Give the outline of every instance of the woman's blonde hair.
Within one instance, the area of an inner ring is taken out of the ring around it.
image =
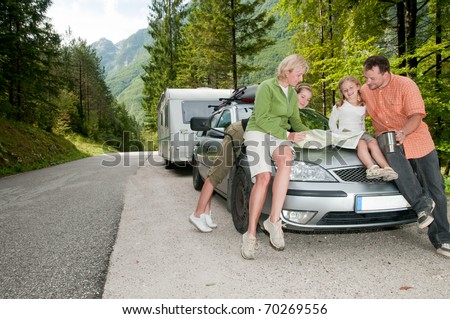
[[[295,90],[297,93],[297,94],[301,92],[303,90],[307,90],[311,92],[312,93],[313,93],[312,86],[308,83],[300,83],[295,86]]]
[[[296,54],[292,54],[283,59],[279,65],[278,64],[277,72],[277,76],[278,80],[285,80],[286,78],[285,72],[291,72],[296,69],[300,69],[305,71],[303,72],[306,73],[309,71],[309,66],[305,59],[303,57],[299,56]]]
[[[338,87],[340,92],[342,96],[342,99],[337,103],[336,104],[337,107],[341,107],[344,102],[345,98],[341,88],[344,83],[348,81],[352,82],[358,86],[361,87],[361,82],[356,77],[352,76],[345,76],[345,77],[341,79],[338,83]],[[358,91],[358,102],[361,102],[362,105],[364,105],[364,102],[362,98],[361,97],[359,90]]]

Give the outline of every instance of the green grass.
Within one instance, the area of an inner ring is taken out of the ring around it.
[[[449,195],[450,193],[450,177],[448,176],[444,176],[445,188],[446,194]]]
[[[117,152],[117,150],[109,146],[105,145],[101,142],[95,141],[91,139],[73,133],[65,135],[65,138],[69,141],[80,151],[91,156],[96,155],[102,154],[106,153]]]
[[[3,176],[51,166],[103,153],[103,149],[101,144],[73,135],[69,136],[67,139],[63,136],[47,132],[33,126],[22,123],[0,118],[0,176]]]

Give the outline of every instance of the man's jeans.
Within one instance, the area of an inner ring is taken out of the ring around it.
[[[436,150],[421,158],[407,160],[405,156],[403,146],[395,145],[395,152],[390,153],[386,151],[383,139],[378,136],[378,143],[390,166],[398,173],[399,177],[395,182],[399,190],[412,207],[417,213],[427,208],[431,208],[431,197],[436,205],[433,212],[434,222],[429,226],[428,235],[431,242],[438,249],[442,243],[450,243],[449,225],[447,211],[447,201],[443,177],[440,171],[439,163]]]

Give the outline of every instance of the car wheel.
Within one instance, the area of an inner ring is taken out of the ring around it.
[[[174,166],[174,164],[170,161],[166,159],[165,162],[165,168],[168,169],[172,169]]]
[[[249,202],[252,185],[250,180],[245,173],[244,169],[238,168],[235,176],[233,180],[233,185],[231,195],[231,212],[234,225],[237,231],[242,234],[246,232],[248,228],[249,218]]]
[[[199,191],[202,189],[204,182],[200,174],[198,166],[199,166],[199,163],[193,157],[192,162],[193,180],[193,186],[195,190]]]

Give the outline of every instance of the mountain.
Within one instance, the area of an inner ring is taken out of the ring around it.
[[[134,116],[139,123],[144,124],[145,112],[141,106],[144,84],[141,77],[144,73],[142,66],[148,63],[149,57],[148,53],[144,46],[151,43],[151,39],[146,29],[141,29],[126,39],[115,44],[109,40],[103,38],[91,45],[96,51],[101,60],[101,66],[105,68],[106,83],[114,97],[121,103],[125,103],[126,108],[130,115]],[[277,22],[268,34],[269,38],[273,39],[275,43],[257,54],[247,59],[245,62],[259,69],[244,75],[239,80],[239,85],[248,85],[258,83],[275,75],[276,68],[279,62],[286,56],[292,52],[294,48],[291,41],[292,34],[288,31],[288,16],[280,16],[279,12],[272,12],[273,9],[278,0],[268,0],[258,9],[256,13],[263,11],[270,12],[275,16]]]
[[[144,73],[142,66],[147,63],[149,57],[144,45],[148,45],[151,41],[146,29],[141,29],[126,39],[115,44],[107,39],[103,38],[90,45],[101,59],[101,65],[104,69],[106,78],[105,81],[114,97],[116,97],[119,103],[125,103],[127,110],[131,116],[134,116],[139,123],[143,124],[145,117],[145,112],[141,106],[143,96],[142,92],[144,87],[141,77]]]

